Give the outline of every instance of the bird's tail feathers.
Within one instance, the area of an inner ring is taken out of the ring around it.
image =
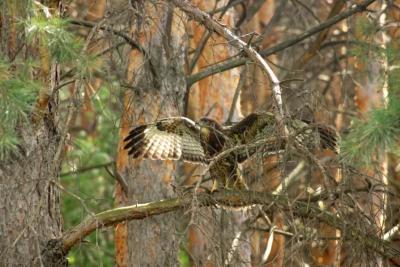
[[[320,124],[316,126],[320,136],[320,140],[322,148],[329,149],[333,151],[337,154],[339,153],[339,135],[337,131],[333,127],[325,125]]]

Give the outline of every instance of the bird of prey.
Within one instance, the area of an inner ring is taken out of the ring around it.
[[[276,131],[277,125],[275,116],[269,112],[252,113],[237,123],[231,126],[223,126],[211,118],[201,118],[197,123],[185,117],[172,117],[162,119],[150,124],[143,125],[133,128],[124,140],[126,143],[124,147],[133,158],[141,157],[156,160],[182,160],[194,163],[209,165],[210,175],[213,181],[212,191],[222,187],[225,188],[244,189],[246,185],[238,170],[238,164],[243,162],[256,152],[261,146],[251,146],[254,142],[263,140],[268,144],[268,151],[284,148],[284,141],[278,136]],[[305,147],[312,148],[319,146],[336,151],[337,145],[337,134],[334,129],[324,125],[316,125],[314,128],[310,122],[294,119],[287,125],[294,131],[297,142]],[[246,148],[247,144],[249,149],[233,149],[238,146]]]

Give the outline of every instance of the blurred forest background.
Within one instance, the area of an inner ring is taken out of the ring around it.
[[[105,266],[400,266],[399,208],[400,180],[400,65],[399,40],[400,0],[211,0],[173,1],[151,0],[0,0],[0,266],[67,266]],[[225,124],[234,123],[254,111],[278,111],[269,75],[240,48],[196,15],[200,10],[258,52],[272,68],[280,82],[286,121],[295,118],[334,126],[341,135],[339,156],[328,150],[317,150],[304,153],[289,144],[284,150],[273,153],[258,153],[240,167],[242,174],[254,196],[266,196],[244,211],[209,204],[194,196],[190,202],[170,210],[161,207],[158,216],[143,208],[143,220],[120,220],[114,208],[174,198],[183,199],[195,189],[204,195],[211,184],[205,168],[186,163],[128,159],[122,140],[133,126],[170,116],[185,116],[195,120],[207,116]],[[93,219],[91,230],[81,235],[78,225]],[[111,217],[101,221],[103,211],[110,211]],[[77,233],[79,237],[70,242],[68,238]]]

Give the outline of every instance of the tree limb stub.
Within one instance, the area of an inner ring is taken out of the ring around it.
[[[284,195],[274,195],[271,193],[248,191],[243,191],[221,190],[212,194],[206,193],[200,193],[196,195],[191,194],[187,194],[182,197],[167,199],[141,204],[118,208],[99,213],[94,216],[88,216],[83,222],[71,229],[65,232],[62,238],[62,248],[65,254],[74,246],[95,230],[106,227],[112,226],[128,220],[139,220],[156,215],[170,212],[191,206],[194,197],[200,206],[211,206],[217,204],[236,207],[240,206],[256,204],[268,205],[273,204],[283,210],[290,210],[296,216],[311,218],[321,221],[341,230],[344,238],[351,239],[359,241],[359,244],[372,252],[374,251],[386,258],[400,258],[400,251],[392,247],[390,243],[375,236],[364,232],[345,221],[337,215],[320,208],[316,204],[303,201],[298,201],[291,203]]]

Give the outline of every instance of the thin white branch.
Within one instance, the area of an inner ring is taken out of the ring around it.
[[[282,191],[284,186],[286,187],[290,185],[295,181],[296,181],[299,176],[300,172],[304,169],[305,165],[305,161],[303,159],[292,171],[288,176],[284,178],[280,184],[273,192],[273,194],[280,194]]]
[[[225,261],[225,265],[228,266],[229,266],[232,261],[234,255],[238,247],[239,241],[242,233],[243,232],[239,230],[235,235],[234,239],[233,239],[231,247],[228,253],[228,256],[226,260]]]
[[[48,19],[52,17],[50,10],[48,7],[42,4],[38,1],[34,1],[33,3],[41,9],[42,9],[43,12],[46,18],[48,18]]]
[[[383,240],[388,241],[397,233],[399,232],[400,228],[400,224],[398,224],[392,228],[387,232],[384,234],[383,239]]]
[[[262,259],[262,264],[266,263],[271,252],[274,238],[274,232],[276,227],[274,226],[272,226],[269,232],[269,236],[265,252],[264,253]]]

